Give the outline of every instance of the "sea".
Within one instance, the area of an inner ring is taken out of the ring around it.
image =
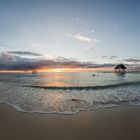
[[[112,107],[119,106],[128,106],[132,105],[135,106],[140,105],[140,73],[114,73],[92,72],[72,72],[70,73],[66,72],[40,73],[34,74],[25,72],[27,73],[0,73],[0,102],[8,104],[14,107],[18,111],[26,112],[31,113],[48,113],[69,114],[73,114],[77,113],[81,111],[96,109]]]

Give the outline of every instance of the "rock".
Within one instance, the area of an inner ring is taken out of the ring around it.
[[[71,99],[71,101],[79,101],[76,99]]]

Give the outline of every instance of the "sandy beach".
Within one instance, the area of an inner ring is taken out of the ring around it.
[[[119,107],[102,109],[89,111],[85,111],[74,115],[69,115],[47,114],[30,114],[26,113],[18,112],[12,107],[8,105],[4,104],[0,104],[0,140],[56,140],[140,140],[140,107],[135,107],[131,106],[127,107]]]

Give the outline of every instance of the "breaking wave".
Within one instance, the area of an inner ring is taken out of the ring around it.
[[[137,81],[133,82],[128,82],[116,84],[109,85],[99,86],[62,86],[64,87],[56,86],[48,86],[34,85],[22,85],[26,87],[39,88],[51,90],[97,90],[106,89],[120,87],[125,86],[136,85],[140,85],[140,81]]]

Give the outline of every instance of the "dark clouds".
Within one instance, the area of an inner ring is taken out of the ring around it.
[[[45,67],[50,68],[95,68],[102,67],[115,66],[112,64],[107,64],[99,65],[95,63],[91,62],[82,62],[72,58],[68,59],[69,58],[59,57],[55,59],[47,59],[39,58],[41,59],[33,58],[26,58],[20,57],[25,54],[40,56],[39,55],[34,53],[28,52],[19,52],[15,51],[17,52],[6,52],[0,53],[0,69],[3,70],[26,70],[37,69]],[[21,56],[17,56],[16,54],[21,54]]]
[[[119,57],[116,56],[110,56],[110,59],[115,59]]]
[[[42,54],[32,52],[28,51],[8,51],[7,53],[19,55],[23,55],[34,56],[42,56]]]
[[[130,58],[128,59],[127,59],[122,60],[126,62],[139,63],[140,62],[140,58]]]
[[[2,52],[4,53],[0,53],[0,69],[3,70],[13,70],[20,69],[18,70],[23,69],[24,69],[25,65],[24,67],[25,64],[26,66],[30,64],[28,63],[33,63],[31,62],[32,60],[31,59],[23,58],[19,56],[13,55],[8,53]]]
[[[108,63],[104,64],[97,64],[93,66],[89,67],[90,68],[101,68],[114,67],[116,66],[116,64]]]
[[[37,56],[41,56],[41,54],[37,54],[32,52],[15,51],[13,52],[4,52],[0,53],[0,70],[28,70],[44,68],[79,68],[114,68],[116,64],[110,63],[102,64],[98,64],[95,62],[84,62],[71,58],[58,57],[54,59],[36,58],[25,58],[22,56],[26,55]],[[140,60],[138,59],[126,59],[123,61],[127,61],[140,62]],[[133,68],[138,69],[139,69],[139,66],[133,64]],[[131,68],[131,65],[130,66]]]
[[[114,56],[102,56],[102,58],[113,59],[115,59],[119,57],[112,55]]]

